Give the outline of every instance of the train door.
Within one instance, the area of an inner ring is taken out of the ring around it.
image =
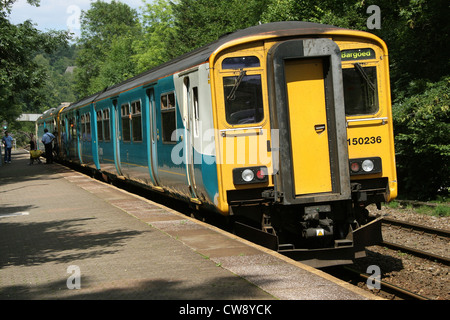
[[[75,117],[74,113],[70,113],[68,116],[68,156],[69,160],[74,161],[76,156],[76,151],[77,131]]]
[[[185,76],[183,80],[183,113],[186,117],[185,126],[185,143],[184,147],[185,153],[186,175],[191,195],[191,201],[195,203],[199,203],[195,178],[194,163],[195,144],[197,140],[194,135],[198,125],[198,94],[197,87],[191,87],[191,80],[196,77]]]
[[[319,59],[294,59],[285,61],[285,78],[287,87],[288,113],[291,125],[290,129],[291,133],[292,157],[294,182],[293,187],[296,195],[327,192],[332,192],[330,162],[328,126],[326,114],[325,87],[323,67],[323,60]]]
[[[349,199],[351,194],[349,181],[348,158],[348,150],[346,143],[345,116],[339,51],[336,43],[328,39],[307,39],[281,42],[270,49],[269,58],[271,64],[271,104],[274,112],[271,120],[273,129],[279,129],[280,147],[279,158],[280,168],[276,183],[277,190],[284,195],[283,203],[307,203],[313,196],[317,202],[322,201]]]
[[[114,99],[113,102],[112,113],[112,117],[113,133],[111,139],[113,140],[114,160],[116,168],[118,175],[122,175],[121,165],[120,150],[120,146],[121,134],[120,125],[119,123],[121,119],[121,110],[118,104],[118,103],[117,99]]]
[[[146,90],[148,101],[148,108],[147,112],[148,116],[148,124],[147,128],[148,132],[147,137],[148,159],[148,163],[149,171],[152,182],[155,187],[159,188],[159,184],[157,172],[157,146],[156,123],[156,116],[155,99],[155,95],[154,88],[150,88]]]
[[[81,123],[80,132],[80,159],[83,164],[92,164],[93,160],[92,153],[92,142],[91,113],[84,110],[80,117],[80,125]]]
[[[81,117],[79,111],[77,110],[75,114],[75,119],[76,133],[75,137],[76,147],[75,146],[76,152],[76,161],[79,163],[83,163],[82,160],[82,145],[81,126]]]
[[[98,128],[99,121],[97,118],[97,110],[95,102],[91,105],[90,112],[92,116],[91,119],[91,148],[92,160],[95,167],[98,171],[100,169],[99,154],[99,137],[98,130],[102,127]]]

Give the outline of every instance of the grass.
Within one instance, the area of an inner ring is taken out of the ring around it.
[[[399,209],[400,207],[400,206],[399,202],[398,202],[394,200],[388,203],[385,203],[386,206],[393,209]]]
[[[422,206],[415,209],[416,212],[420,214],[424,214],[433,216],[442,217],[446,217],[450,216],[450,206],[442,205],[438,205],[434,207],[432,207]]]
[[[442,217],[446,217],[450,216],[450,206],[447,202],[443,201],[439,201],[431,202],[436,204],[436,206],[413,206],[409,204],[405,207],[400,204],[399,202],[394,200],[386,204],[387,207],[394,209],[403,209],[412,210],[419,214],[422,214],[431,216]]]

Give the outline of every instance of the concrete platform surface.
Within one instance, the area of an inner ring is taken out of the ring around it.
[[[59,164],[40,164],[28,165],[28,152],[15,150],[12,163],[0,167],[0,299],[138,299],[161,300],[302,300],[355,300],[378,299],[369,293],[314,269],[163,206],[72,170]]]

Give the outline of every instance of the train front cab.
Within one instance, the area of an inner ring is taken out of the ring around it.
[[[323,38],[259,39],[225,48],[212,58],[215,115],[219,189],[219,206],[222,211],[234,216],[238,232],[243,228],[243,235],[269,248],[277,250],[317,267],[351,262],[354,258],[363,255],[365,246],[381,241],[380,221],[370,222],[365,205],[391,200],[396,194],[396,184],[386,47],[374,37],[368,38],[345,35],[327,35]],[[342,59],[343,52],[370,52],[374,51],[371,59]],[[346,111],[346,105],[356,99],[376,99],[377,107],[366,101],[367,110],[359,111],[360,101],[353,103],[355,110]]]

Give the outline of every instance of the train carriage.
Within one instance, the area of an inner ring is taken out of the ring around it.
[[[372,34],[306,22],[279,22],[256,26],[226,35],[214,42],[158,67],[59,110],[61,136],[65,147],[60,149],[60,158],[96,169],[106,175],[136,181],[156,191],[185,200],[195,208],[229,217],[236,222],[236,231],[263,245],[315,266],[347,263],[364,252],[364,247],[380,240],[380,224],[370,218],[365,206],[396,198],[397,188],[394,152],[387,49],[383,41]]]

